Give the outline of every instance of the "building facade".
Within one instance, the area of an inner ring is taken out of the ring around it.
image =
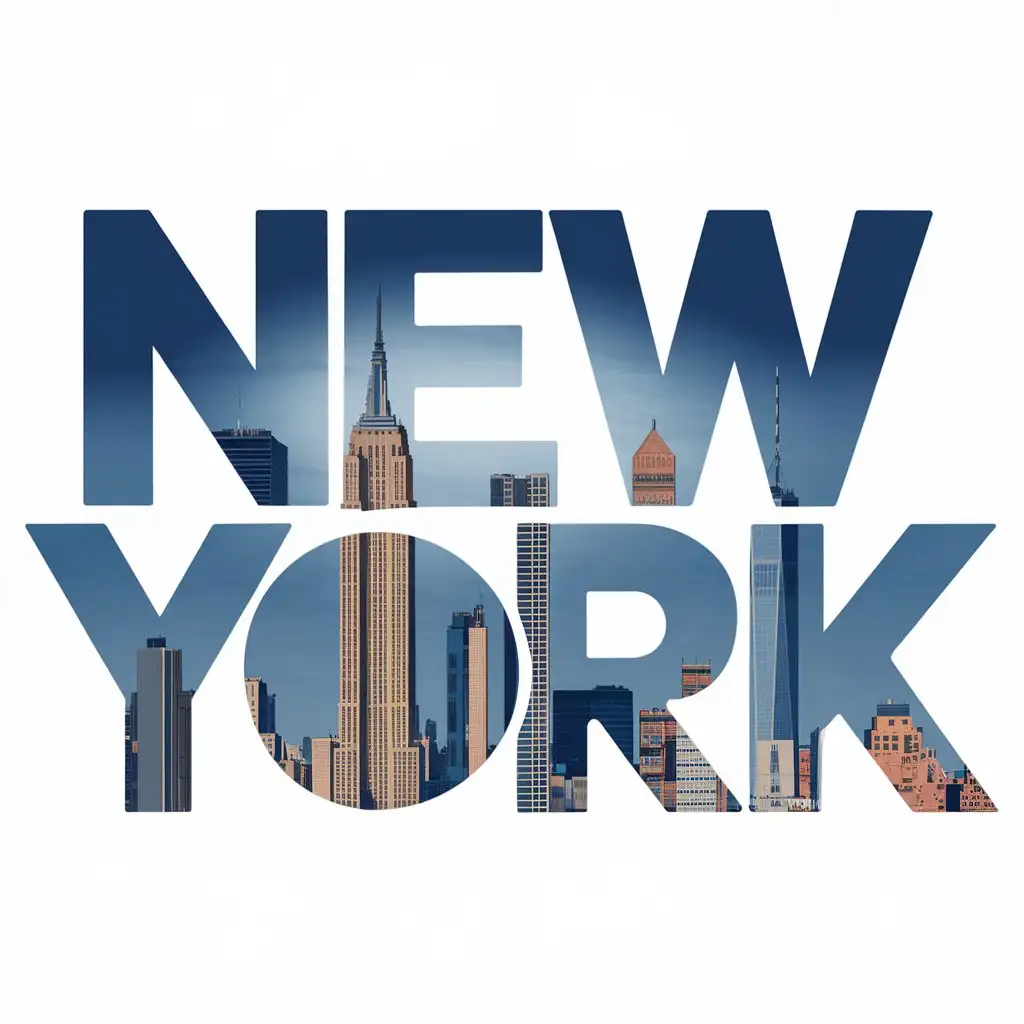
[[[454,783],[464,779],[481,765],[487,756],[487,631],[482,605],[477,605],[472,613],[454,612],[447,634],[447,760],[445,777]]]
[[[809,745],[800,745],[798,749],[798,763],[799,767],[798,788],[798,797],[811,801],[811,751]]]
[[[549,672],[550,584],[550,523],[518,523],[517,528],[517,603],[527,638],[532,663],[529,701],[524,722],[517,739],[517,807],[520,812],[547,812],[550,808],[551,765],[550,752],[550,676]],[[522,478],[506,473],[491,476],[491,504],[514,507],[548,507],[550,503],[550,482],[548,474],[531,474]],[[515,652],[514,639],[510,645],[511,628],[506,628],[505,720],[510,723],[515,704],[518,667],[515,660],[509,662],[509,651]]]
[[[420,802],[420,756],[418,738],[413,734],[415,698],[415,551],[412,537],[383,532],[348,535],[341,540],[340,595],[340,686],[338,710],[339,773],[337,782],[341,804],[374,809],[398,808]],[[364,411],[350,432],[348,452],[344,460],[344,508],[365,510],[414,507],[412,462],[406,428],[393,415],[388,397],[387,365],[378,292],[377,325]]]
[[[715,812],[732,810],[734,802],[730,793],[707,759],[680,724],[677,728],[676,749],[676,812],[710,811]],[[684,661],[681,666],[681,696],[685,698],[696,694],[711,684],[713,678],[711,663],[688,663]]]
[[[247,698],[253,723],[261,734],[271,734],[276,732],[276,695],[269,694],[267,686],[262,677],[247,677],[245,681]]]
[[[656,430],[656,423],[652,421],[652,428],[632,457],[632,505],[676,505],[675,485],[675,455]]]
[[[288,505],[288,448],[275,438],[270,430],[250,428],[239,425],[235,428],[214,431],[213,436],[256,502],[261,505]]]
[[[963,770],[955,772],[952,780],[948,780],[946,786],[946,811],[951,812],[988,812],[997,811],[994,803],[977,781],[972,772],[965,766]]]
[[[483,607],[478,605],[474,611],[473,622],[468,631],[467,659],[468,663],[467,765],[470,774],[477,770],[488,757],[488,631],[485,624]]]
[[[134,698],[135,738],[131,741],[135,759],[135,808],[139,811],[189,811],[191,807],[191,703],[193,692],[182,690],[182,652],[178,649],[168,649],[164,637],[147,639],[147,648],[137,651],[137,689]]]
[[[334,803],[343,803],[341,789],[338,784],[341,761],[340,743],[333,737],[311,738],[311,789],[313,794]]]
[[[676,778],[677,762],[677,743],[680,730],[677,720],[668,709],[657,708],[639,710],[639,774],[654,796],[667,811],[675,811],[677,792]]]
[[[869,729],[865,730],[864,743],[879,766],[907,804],[915,811],[945,811],[947,775],[938,760],[935,751],[924,744],[923,727],[914,725],[908,704],[894,702],[890,697],[886,702],[879,704]]]
[[[566,779],[587,777],[587,728],[590,721],[595,720],[606,730],[629,764],[633,765],[634,732],[633,692],[625,687],[601,685],[589,690],[555,690],[551,695],[552,760],[565,766]]]
[[[798,740],[799,649],[798,642],[798,526],[778,523],[752,527],[750,560],[751,630],[751,710],[752,732],[751,767],[751,810],[787,810],[786,798],[797,798],[799,785]],[[776,432],[775,481],[771,488],[774,504],[780,508],[798,506],[798,500],[793,491],[782,487],[780,475],[781,461],[779,442],[779,379],[776,371]]]
[[[493,474],[490,479],[490,507],[548,507],[550,503],[550,483],[548,475],[536,473],[518,477],[513,474]],[[513,716],[517,697],[519,672],[518,655],[515,637],[510,619],[504,615],[504,729],[508,729]],[[546,542],[541,536],[537,542]]]

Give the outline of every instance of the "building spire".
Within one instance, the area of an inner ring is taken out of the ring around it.
[[[359,417],[359,425],[363,427],[389,428],[397,425],[397,421],[392,414],[388,394],[387,363],[382,326],[382,302],[380,285],[378,288],[376,310],[376,329],[366,396],[364,413]]]
[[[654,431],[656,430],[656,419],[652,419],[652,426],[651,430]]]
[[[375,350],[383,350],[384,344],[382,325],[382,310],[381,287],[379,283],[376,302],[376,317]]]

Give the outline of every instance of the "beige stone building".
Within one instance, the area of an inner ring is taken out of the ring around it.
[[[340,688],[338,710],[338,802],[350,806],[387,810],[419,802],[420,751],[413,733],[415,697],[413,650],[414,612],[414,541],[405,535],[375,532],[352,535],[342,538],[340,565]],[[413,507],[413,470],[406,428],[392,414],[387,391],[387,366],[378,293],[377,324],[365,410],[351,431],[344,466],[344,508],[366,510]]]
[[[340,790],[337,784],[340,762],[340,749],[338,741],[334,737],[312,738],[312,794],[335,803],[342,803]]]
[[[488,754],[488,703],[487,699],[488,677],[488,631],[480,616],[480,625],[474,625],[468,629],[468,726],[467,735],[468,757],[468,773],[473,773],[484,763]]]

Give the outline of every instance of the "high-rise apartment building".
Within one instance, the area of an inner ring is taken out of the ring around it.
[[[552,741],[552,760],[565,766],[566,779],[586,778],[587,774],[587,728],[590,721],[595,720],[606,730],[629,764],[633,765],[634,731],[633,692],[625,687],[601,685],[589,690],[556,690],[551,693],[552,705],[551,723]]]
[[[794,524],[754,525],[751,542],[751,709],[752,731],[751,768],[751,809],[765,811],[790,809],[787,800],[798,796],[799,774],[797,742],[798,732],[799,653],[798,636],[798,527]],[[779,375],[776,370],[776,422],[773,497],[776,507],[795,507],[799,501],[793,491],[782,487],[781,476]]]
[[[632,457],[632,505],[674,505],[676,501],[675,490],[675,456],[656,429],[656,423],[652,421],[652,428]]]
[[[405,535],[376,532],[342,537],[340,577],[340,687],[338,711],[339,774],[338,785],[342,804],[375,809],[397,808],[418,803],[420,788],[420,746],[413,733],[415,698],[415,564],[413,539]],[[413,507],[413,469],[406,429],[393,414],[388,396],[388,373],[382,326],[381,299],[378,291],[376,330],[364,411],[350,432],[348,452],[344,460],[344,508],[366,510]]]
[[[261,505],[288,505],[288,448],[275,438],[270,430],[244,427],[240,424],[235,428],[213,431],[214,437],[257,503]]]
[[[488,631],[485,624],[483,608],[479,605],[474,609],[473,622],[468,629],[468,690],[467,743],[468,773],[472,773],[482,766],[488,755]]]
[[[193,692],[182,690],[182,652],[178,649],[168,649],[164,637],[147,639],[147,648],[137,651],[137,688],[133,703],[135,708],[135,804],[138,811],[189,811],[191,807],[191,703]]]
[[[447,760],[445,777],[453,783],[463,780],[483,763],[487,755],[487,631],[482,605],[477,605],[472,613],[454,612],[447,634]]]
[[[549,601],[550,591],[550,523],[518,523],[517,528],[517,595],[518,609],[526,633],[532,662],[530,692],[526,716],[517,741],[517,806],[520,812],[547,812],[550,807],[551,768],[550,747]],[[548,474],[535,473],[521,478],[507,473],[491,476],[491,506],[548,507],[550,503],[550,482]],[[510,723],[515,704],[517,665],[509,662],[509,652],[515,650],[510,628],[506,628],[505,720]]]
[[[550,485],[548,474],[535,473],[520,477],[510,474],[493,474],[490,479],[490,507],[546,507],[550,505]],[[517,647],[511,620],[504,615],[504,726],[507,731],[513,717],[517,696],[519,671]],[[543,544],[549,544],[549,538],[538,534],[536,541]],[[520,526],[520,535],[525,527]]]

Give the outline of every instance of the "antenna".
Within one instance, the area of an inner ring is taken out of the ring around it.
[[[779,369],[777,365],[775,376],[775,454],[774,458],[775,478],[775,485],[776,491],[780,489],[781,452],[780,447],[780,382]]]
[[[241,417],[242,403],[242,392],[240,387],[238,390],[238,420],[237,424],[238,432],[241,433],[241,425],[242,421]]]
[[[382,308],[381,287],[378,283],[378,288],[376,304],[376,327],[375,342],[378,347],[383,347],[382,316]]]

